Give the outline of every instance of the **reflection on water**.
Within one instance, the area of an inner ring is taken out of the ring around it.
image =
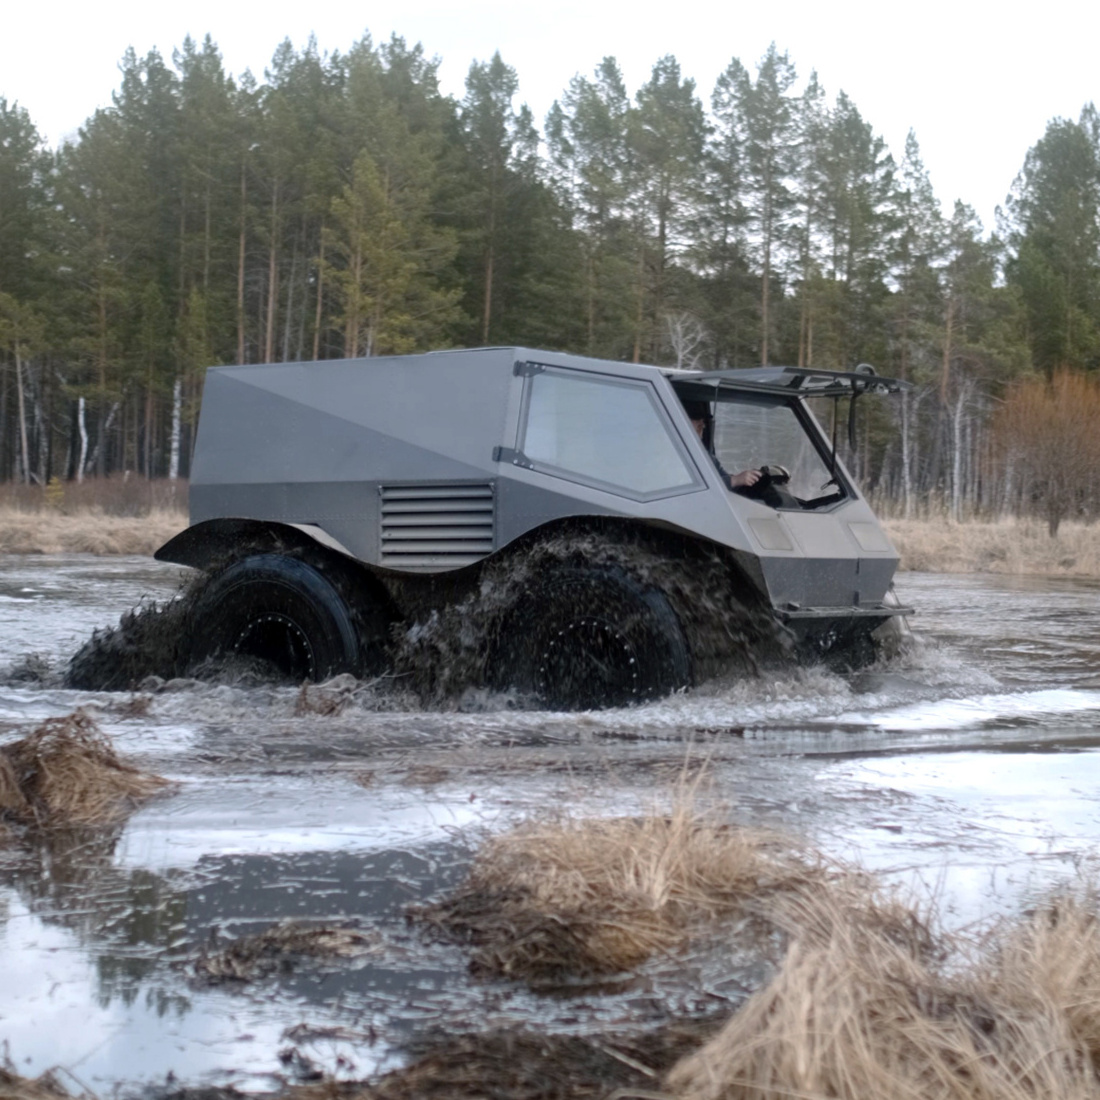
[[[481,1028],[521,1021],[552,1032],[653,1023],[674,1013],[736,1004],[762,977],[759,960],[727,941],[699,945],[687,956],[655,960],[622,984],[549,999],[503,982],[472,981],[461,948],[428,941],[404,919],[405,909],[455,885],[483,833],[550,809],[602,814],[652,811],[686,766],[710,772],[704,792],[738,821],[785,827],[898,878],[937,890],[950,918],[961,922],[1017,907],[1030,891],[1088,866],[1100,831],[1100,585],[1068,581],[902,575],[898,595],[919,609],[914,642],[891,664],[848,678],[818,668],[794,669],[769,679],[710,684],[639,709],[572,715],[515,712],[482,698],[457,711],[402,711],[364,689],[336,716],[300,715],[295,690],[172,683],[144,699],[62,691],[49,680],[0,682],[0,738],[18,736],[42,718],[90,705],[123,754],[180,784],[113,830],[79,830],[0,847],[0,1035],[25,1073],[65,1064],[101,1091],[119,1082],[233,1083],[259,1089],[286,1072],[278,1053],[294,1044],[327,1071],[359,1076],[393,1060],[407,1036],[424,1027]],[[142,559],[0,558],[0,673],[32,655],[55,670],[87,634],[139,600],[170,597],[180,572]],[[257,983],[215,987],[195,980],[191,964],[204,947],[287,919],[350,923],[371,933],[378,948],[355,960],[300,961]]]

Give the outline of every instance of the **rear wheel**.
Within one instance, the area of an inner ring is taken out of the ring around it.
[[[235,655],[263,663],[281,679],[293,682],[319,681],[342,672],[359,673],[361,662],[359,637],[350,609],[338,590],[318,569],[303,560],[278,554],[255,554],[235,562],[211,579],[196,602],[192,618],[190,663],[194,665],[210,659]]]
[[[661,591],[644,586],[618,567],[559,566],[539,579],[517,602],[502,624],[493,663],[493,678],[499,688],[513,687],[534,697],[540,705],[556,709],[589,709],[637,704],[688,685],[691,679],[688,651],[678,619]]]

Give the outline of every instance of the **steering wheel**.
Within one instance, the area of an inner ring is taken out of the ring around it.
[[[790,480],[790,472],[783,466],[776,464],[767,464],[759,467],[760,476],[756,483],[742,490],[744,495],[773,507],[790,506],[795,500],[785,488]]]

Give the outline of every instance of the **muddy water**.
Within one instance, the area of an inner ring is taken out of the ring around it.
[[[137,696],[62,691],[49,676],[90,632],[142,599],[165,599],[178,585],[179,571],[140,559],[0,558],[0,739],[16,737],[42,718],[87,706],[130,759],[179,783],[116,829],[55,837],[46,845],[0,847],[0,1037],[24,1074],[62,1064],[100,1093],[119,1083],[227,1084],[259,1090],[311,1067],[358,1077],[394,1063],[409,1036],[515,1022],[573,1032],[649,1024],[673,1013],[735,1005],[762,975],[729,944],[702,945],[689,956],[655,961],[628,983],[539,994],[505,983],[472,980],[461,948],[427,941],[405,918],[407,908],[457,883],[483,833],[553,807],[602,814],[654,809],[684,767],[708,766],[708,793],[740,821],[779,825],[938,897],[950,920],[964,923],[1019,908],[1031,892],[1089,870],[1100,831],[1100,586],[1086,582],[902,575],[898,594],[920,609],[914,642],[900,658],[851,678],[809,668],[758,681],[715,684],[637,710],[565,715],[511,711],[498,699],[469,700],[462,710],[429,713],[397,709],[390,695],[359,689],[339,714],[300,714],[296,690],[173,682]],[[303,965],[243,986],[209,986],[195,978],[194,960],[205,949],[286,918],[348,922],[369,934],[369,951],[354,960]]]

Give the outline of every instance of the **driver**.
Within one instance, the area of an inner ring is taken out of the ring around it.
[[[750,469],[731,475],[726,471],[710,446],[707,445],[706,432],[707,424],[711,417],[710,405],[704,401],[684,400],[683,404],[695,430],[704,444],[723,482],[729,490],[736,491],[751,488],[762,478],[762,472],[758,469]]]

